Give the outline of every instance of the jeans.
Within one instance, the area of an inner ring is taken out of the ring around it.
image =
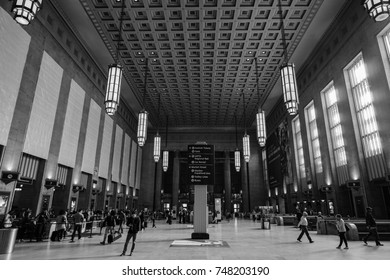
[[[346,236],[345,237],[346,232],[339,232],[339,234],[340,242],[338,247],[340,247],[344,241],[346,247],[348,247],[348,245],[347,241]]]
[[[372,234],[374,237],[376,245],[380,244],[379,238],[378,234],[377,229],[376,227],[372,227],[374,228],[369,228],[369,233],[365,236],[363,240],[365,241],[363,242],[367,242],[368,239]]]
[[[312,240],[308,232],[307,227],[308,226],[302,226],[301,224],[301,232],[298,238],[299,242],[302,237],[304,233],[305,234],[310,242],[312,241]]]
[[[132,244],[131,251],[132,253],[135,247],[135,245],[137,234],[138,233],[134,233],[129,231],[126,238],[125,244],[123,250],[123,254],[125,254],[127,250],[128,244],[131,238],[132,238]]]
[[[81,237],[82,224],[74,224],[74,228],[71,239],[73,241],[75,236],[76,230],[78,233],[78,239],[82,238]]]

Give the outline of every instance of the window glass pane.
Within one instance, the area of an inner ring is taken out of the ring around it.
[[[374,108],[372,104],[372,94],[369,88],[364,62],[362,57],[360,56],[354,64],[348,71],[351,83],[351,87],[355,108],[359,128],[362,140],[364,153],[365,157],[371,157],[382,153],[382,147],[378,130]]]

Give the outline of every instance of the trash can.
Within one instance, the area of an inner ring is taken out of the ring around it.
[[[17,233],[18,229],[16,228],[8,228],[4,229],[0,229],[0,254],[8,254],[13,252],[13,251],[17,236]]]

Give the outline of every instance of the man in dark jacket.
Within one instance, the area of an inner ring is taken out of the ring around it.
[[[367,246],[367,241],[370,236],[373,235],[375,239],[376,245],[377,246],[382,246],[384,245],[380,243],[378,234],[376,222],[372,214],[372,209],[371,207],[367,207],[366,210],[366,225],[369,232],[363,239],[363,241]]]
[[[131,251],[129,255],[131,256],[135,247],[135,245],[137,234],[140,229],[141,220],[140,219],[136,211],[133,211],[131,216],[128,218],[126,223],[129,228],[125,243],[122,254],[119,256],[123,256],[125,255],[127,250],[128,244],[131,238],[132,238],[132,244]]]

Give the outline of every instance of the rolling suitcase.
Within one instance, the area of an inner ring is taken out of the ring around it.
[[[119,239],[119,237],[120,239],[122,235],[119,233],[115,234],[115,233],[113,234],[109,234],[107,238],[107,242],[110,244]]]
[[[51,241],[56,241],[58,237],[58,232],[57,231],[53,231],[50,238]]]
[[[107,238],[108,245],[109,243],[110,245],[113,241],[113,235],[111,234],[109,234]]]

